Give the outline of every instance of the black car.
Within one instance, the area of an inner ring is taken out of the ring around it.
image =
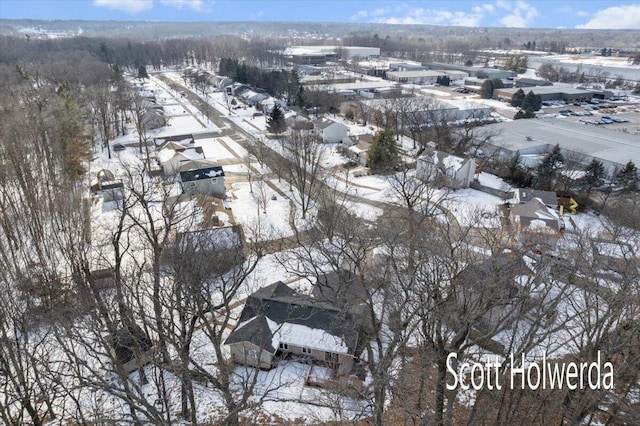
[[[117,143],[113,145],[113,151],[117,152],[124,151],[126,148],[123,144]]]

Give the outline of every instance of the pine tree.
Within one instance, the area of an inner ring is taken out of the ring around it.
[[[559,145],[556,145],[552,150],[542,161],[538,166],[536,171],[539,185],[542,189],[551,189],[553,182],[557,175],[558,171],[563,165],[564,161],[564,157],[560,150]]]
[[[146,68],[144,65],[141,65],[138,69],[138,78],[145,79],[145,78],[149,78]]]
[[[525,94],[523,90],[519,89],[518,91],[513,94],[511,101],[511,105],[515,107],[522,107],[525,99]]]
[[[375,170],[389,170],[395,165],[398,154],[398,149],[393,132],[389,130],[377,132],[368,151],[368,166]]]
[[[493,96],[493,92],[495,89],[499,89],[504,87],[504,83],[499,79],[496,78],[492,79],[486,79],[483,83],[481,87],[481,97],[485,99],[491,99]]]
[[[285,120],[284,115],[280,107],[276,104],[275,104],[267,120],[267,130],[272,133],[277,135],[283,132],[286,128],[286,124]]]
[[[593,159],[589,165],[585,169],[584,183],[587,187],[587,198],[589,198],[590,193],[595,185],[596,186],[598,182],[604,174],[604,166],[599,160]]]
[[[617,174],[616,178],[625,190],[632,191],[636,190],[638,187],[639,180],[638,170],[635,164],[630,160],[621,171]]]
[[[527,93],[523,101],[522,106],[523,109],[532,111],[536,111],[540,109],[542,105],[542,101],[540,95],[536,95],[531,91]]]

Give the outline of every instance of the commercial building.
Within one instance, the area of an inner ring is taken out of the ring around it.
[[[300,64],[319,64],[339,58],[349,60],[356,58],[361,58],[378,57],[380,54],[380,49],[375,47],[345,46],[291,46],[284,50],[283,55],[289,58],[293,63]]]
[[[510,79],[517,75],[512,71],[490,68],[471,67],[462,65],[449,64],[434,62],[429,63],[423,63],[423,65],[426,69],[433,70],[453,70],[462,71],[473,77],[486,78]]]
[[[449,77],[452,82],[458,81],[462,82],[469,75],[466,73],[461,71],[431,70],[416,70],[412,71],[390,71],[386,73],[387,78],[392,81],[403,83],[424,84],[434,84],[437,82],[438,78]]]
[[[521,89],[527,93],[531,91],[535,94],[540,96],[543,101],[561,100],[570,103],[588,101],[594,97],[594,92],[584,89],[579,89],[567,87],[547,86],[539,87],[530,87]],[[521,88],[505,88],[494,90],[493,97],[502,100],[510,100],[513,96]]]
[[[594,159],[602,162],[605,169],[605,177],[611,179],[630,160],[640,166],[640,136],[616,131],[559,118],[541,118],[536,119],[517,120],[493,124],[488,127],[497,131],[491,145],[487,150],[497,152],[498,156],[508,158],[518,152],[529,166],[535,167],[557,143],[564,154],[586,166]]]

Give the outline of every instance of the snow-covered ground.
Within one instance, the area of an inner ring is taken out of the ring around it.
[[[277,239],[291,236],[294,232],[289,223],[290,207],[289,200],[280,196],[265,182],[260,181],[251,183],[245,182],[233,184],[229,192],[230,198],[229,204],[237,223],[242,225],[246,236],[249,240],[260,241]],[[263,207],[266,200],[266,209]],[[253,186],[253,192],[250,191]]]
[[[502,226],[501,221],[501,214],[497,207],[505,202],[502,199],[490,194],[472,189],[468,188],[451,192],[448,198],[443,203],[448,210],[456,219],[461,226],[468,226],[490,228],[498,228]]]

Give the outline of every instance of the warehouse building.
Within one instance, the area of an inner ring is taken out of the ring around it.
[[[531,90],[535,95],[540,95],[542,101],[547,101],[560,100],[568,103],[588,101],[594,97],[594,93],[588,90],[582,89],[558,87],[554,86],[544,86],[540,87],[531,87],[521,89],[527,93]],[[505,88],[494,90],[493,97],[500,100],[510,101],[513,96],[521,88]]]
[[[640,166],[640,136],[599,127],[590,126],[577,122],[556,118],[538,118],[540,119],[517,120],[489,125],[489,128],[496,130],[497,136],[492,139],[492,145],[486,148],[488,154],[496,153],[499,157],[510,158],[516,153],[520,154],[524,163],[531,167],[535,167],[553,148],[557,143],[565,155],[586,166],[594,159],[603,163],[605,170],[605,177],[610,180],[630,160]]]

